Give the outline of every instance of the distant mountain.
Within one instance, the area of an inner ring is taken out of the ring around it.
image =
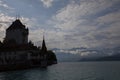
[[[58,61],[106,61],[104,60],[108,61],[112,60],[110,61],[115,60],[120,60],[120,47],[108,48],[90,48],[80,47],[82,48],[78,48],[64,49],[60,49],[56,48],[52,49],[56,54]]]
[[[109,56],[108,56],[96,59],[96,61],[120,61],[120,54],[115,55]]]
[[[120,61],[120,54],[116,54],[116,55],[107,56],[95,58],[84,58],[79,61]]]
[[[67,53],[59,52],[57,52],[55,53],[58,61],[61,62],[70,62],[79,61],[80,57],[79,54],[75,54]]]

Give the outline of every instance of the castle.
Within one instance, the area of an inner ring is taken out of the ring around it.
[[[16,19],[6,30],[6,35],[3,41],[4,42],[0,42],[0,71],[9,70],[22,69],[26,68],[39,67],[47,67],[49,65],[56,64],[57,62],[56,56],[51,50],[47,50],[47,47],[46,46],[44,36],[43,39],[42,46],[41,48],[36,46],[33,46],[35,45],[31,42],[28,42],[29,29],[24,25],[22,23],[20,20],[21,19]]]

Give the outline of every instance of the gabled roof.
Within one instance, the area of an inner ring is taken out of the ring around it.
[[[23,23],[18,19],[17,19],[10,25],[11,26],[7,28],[7,30],[20,29],[25,29],[25,25],[21,24]]]

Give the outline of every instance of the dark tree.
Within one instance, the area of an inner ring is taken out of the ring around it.
[[[50,50],[48,51],[47,52],[48,64],[48,65],[55,64],[57,63],[57,59],[55,53],[52,51]]]

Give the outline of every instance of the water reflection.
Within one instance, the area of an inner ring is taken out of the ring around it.
[[[0,79],[3,80],[21,80],[25,79],[24,72],[25,71],[19,71],[19,74],[18,71],[10,71],[8,72],[4,72],[0,73],[0,77],[1,75]]]
[[[2,72],[0,74],[0,80],[120,80],[120,62],[75,62],[77,63],[73,62],[75,63],[59,63],[55,65],[50,66],[46,69],[41,69],[39,68],[27,70],[18,71]]]
[[[26,80],[39,80],[44,79],[45,80],[49,80],[48,76],[49,72],[48,74],[48,69],[32,69],[34,70],[25,71],[27,72],[23,75],[26,77]]]
[[[15,71],[1,72],[0,75],[0,80],[35,80],[42,79],[45,78],[43,79],[48,80],[49,79],[47,73],[48,72],[47,69],[32,69],[28,70]]]

